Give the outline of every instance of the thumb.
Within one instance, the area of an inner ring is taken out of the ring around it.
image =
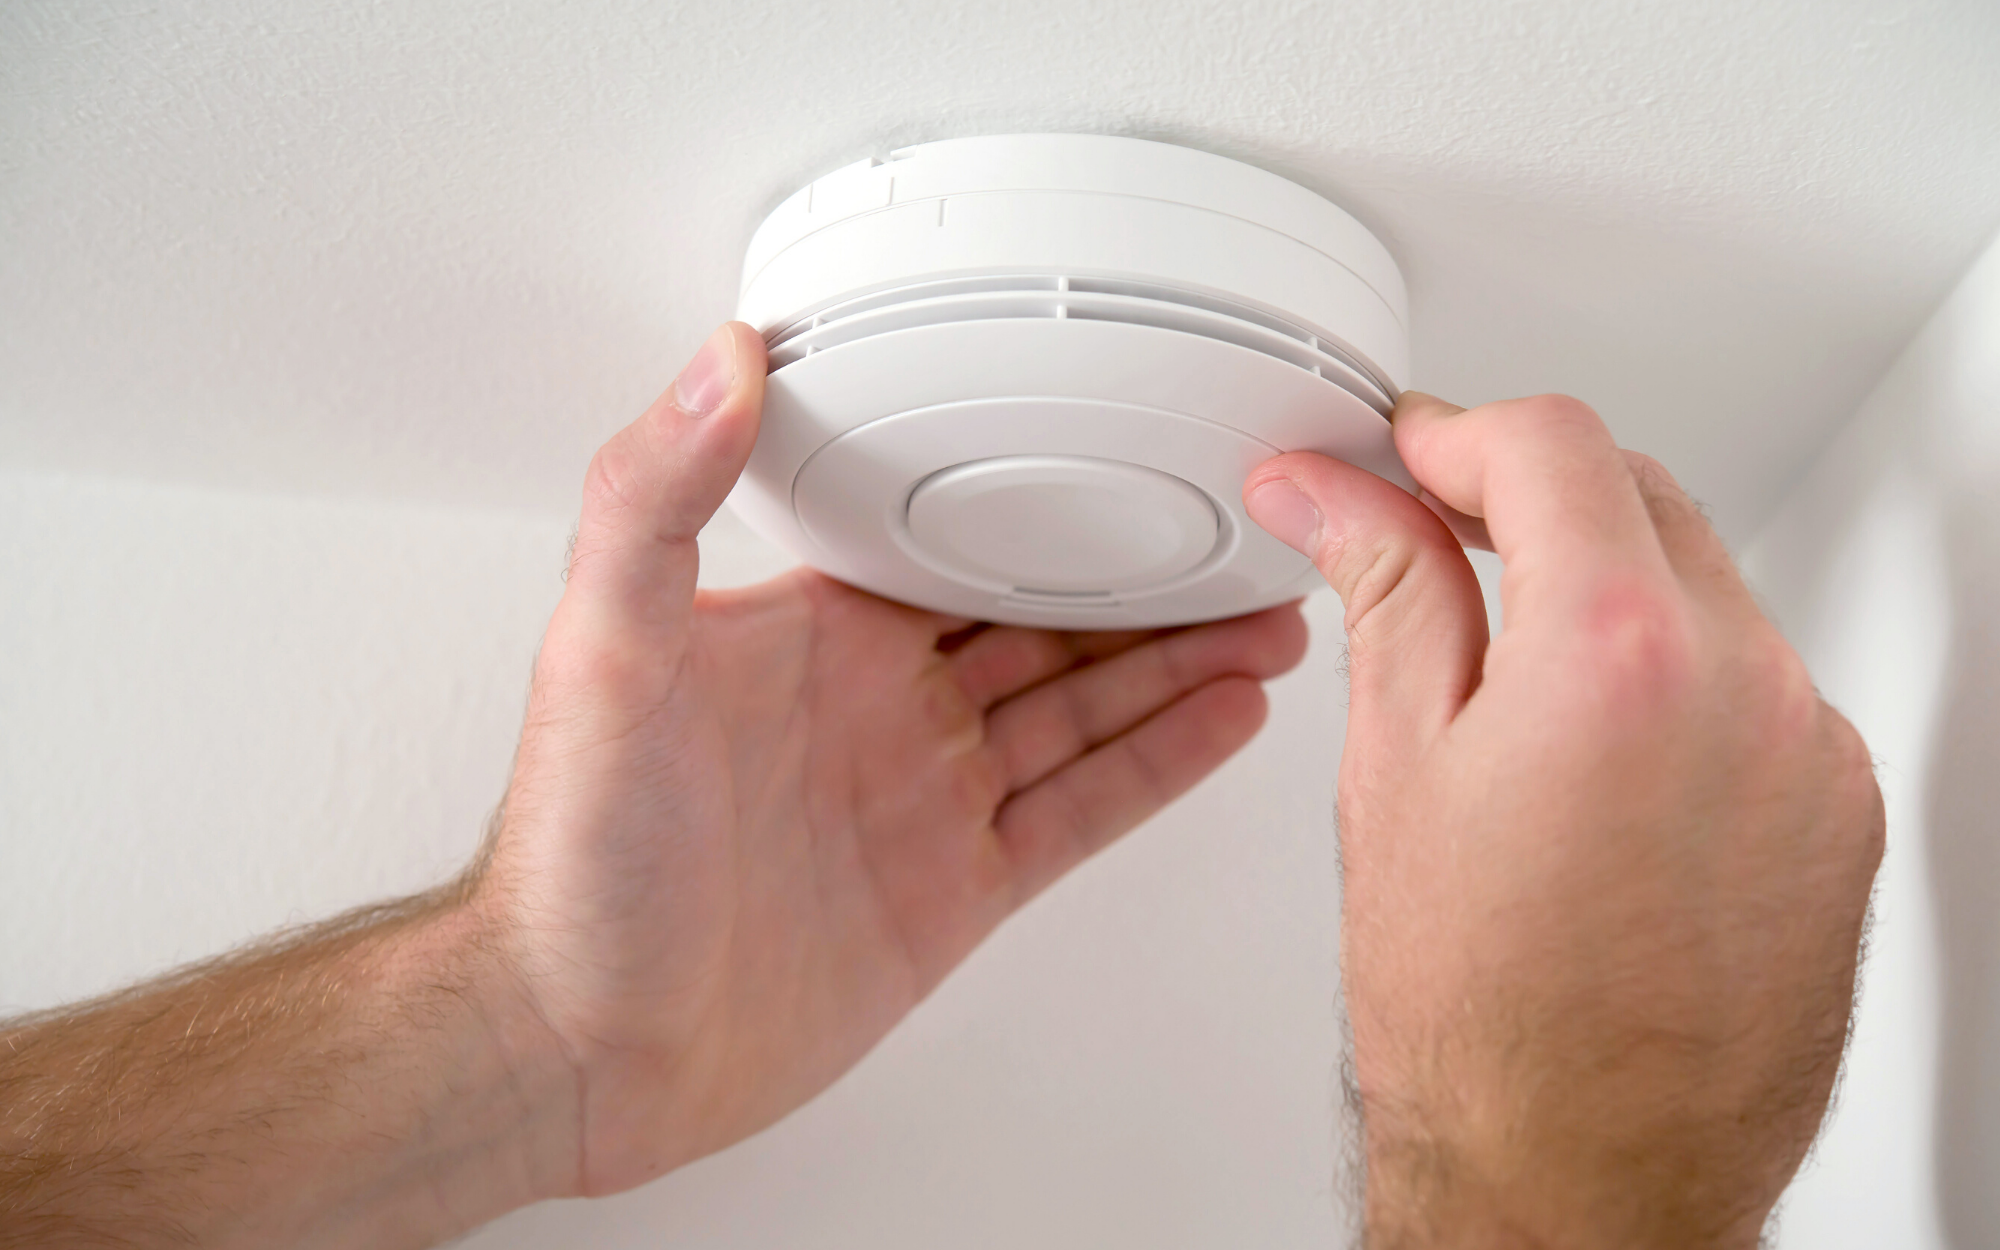
[[[763,339],[748,325],[731,321],[714,332],[668,390],[637,420],[612,437],[594,456],[586,479],[582,511],[569,568],[564,608],[587,617],[592,625],[615,632],[634,629],[653,641],[684,626],[692,606],[698,563],[696,535],[716,511],[742,471],[756,438],[765,382],[766,360]]]
[[[1244,503],[1252,519],[1277,538],[1309,556],[1343,601],[1349,650],[1350,741],[1403,754],[1422,751],[1455,716],[1478,683],[1488,637],[1483,599],[1473,570],[1445,522],[1408,492],[1360,468],[1316,453],[1298,452],[1280,456],[1254,469],[1244,487]]]

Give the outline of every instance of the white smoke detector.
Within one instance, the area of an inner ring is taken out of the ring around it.
[[[1322,584],[1307,560],[1249,522],[1239,498],[1247,473],[1281,451],[1308,449],[1339,457],[1414,490],[1392,444],[1387,415],[1407,372],[1406,295],[1396,263],[1367,229],[1332,204],[1275,174],[1207,153],[1148,141],[1096,136],[1016,135],[927,143],[839,169],[790,196],[761,224],[747,251],[739,316],[765,334],[771,369],[760,437],[731,503],[752,527],[826,573],[885,597],[973,619],[1059,628],[1153,627],[1220,618],[1283,602]]]

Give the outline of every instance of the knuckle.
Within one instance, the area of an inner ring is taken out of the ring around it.
[[[1556,433],[1601,429],[1603,422],[1593,408],[1572,396],[1556,393],[1535,396],[1519,401],[1516,407],[1517,420],[1524,424]]]
[[[1732,666],[1737,698],[1748,703],[1760,741],[1775,744],[1798,743],[1815,732],[1823,707],[1805,666],[1787,640],[1769,623],[1758,622],[1739,643]]]
[[[599,448],[590,461],[585,478],[584,494],[587,506],[594,511],[616,513],[631,507],[636,502],[638,468],[626,437],[622,433]]]
[[[684,454],[657,412],[650,412],[612,436],[594,454],[586,473],[584,492],[586,513],[615,515],[630,511],[644,513],[656,511],[670,501],[670,479]]]
[[[1828,746],[1836,776],[1852,795],[1874,801],[1879,795],[1873,756],[1861,734],[1845,716],[1821,702],[1819,708],[1827,724]]]
[[[975,753],[965,761],[964,766],[946,770],[949,788],[948,807],[962,822],[980,823],[989,820],[1007,798],[1009,791],[1005,769],[986,753]]]
[[[1161,643],[1140,648],[1135,661],[1151,671],[1139,675],[1139,681],[1153,690],[1180,692],[1191,689],[1218,672],[1225,664],[1223,649],[1215,644],[1215,636],[1197,633],[1185,633],[1170,637]]]
[[[1692,498],[1663,464],[1644,453],[1621,449],[1634,482],[1647,509],[1656,524],[1696,520],[1706,526],[1706,515],[1701,505]]]
[[[1634,475],[1645,482],[1664,487],[1678,487],[1677,481],[1663,463],[1646,453],[1627,449],[1620,449]]]
[[[1861,735],[1847,719],[1829,706],[1821,704],[1828,725],[1829,749],[1832,756],[1837,800],[1845,810],[1848,825],[1855,830],[1854,849],[1860,868],[1871,877],[1880,864],[1886,849],[1886,823],[1883,799],[1874,768],[1874,759]]]
[[[1335,583],[1343,586],[1344,624],[1352,646],[1369,647],[1383,645],[1394,633],[1394,609],[1398,590],[1408,581],[1422,557],[1423,548],[1408,542],[1391,540],[1362,552],[1342,553],[1342,559],[1358,558],[1358,572]]]
[[[1871,773],[1869,782],[1868,805],[1861,847],[1863,862],[1871,878],[1882,862],[1886,852],[1886,820],[1882,797]]]
[[[923,682],[919,693],[921,718],[932,738],[948,749],[962,749],[977,744],[984,736],[984,717],[980,709],[966,694],[963,688],[944,666],[940,665],[930,679]]]
[[[1573,655],[1574,662],[1588,674],[1603,697],[1613,705],[1647,716],[1686,700],[1699,681],[1696,631],[1686,605],[1672,588],[1655,585],[1650,580],[1622,579],[1600,588],[1589,601]]]
[[[1179,788],[1174,775],[1159,752],[1133,744],[1125,751],[1138,794],[1142,796],[1144,809],[1149,812],[1165,805],[1178,793]]]

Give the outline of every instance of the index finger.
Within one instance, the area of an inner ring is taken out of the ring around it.
[[[1614,576],[1671,584],[1675,580],[1645,502],[1621,452],[1597,414],[1578,400],[1553,395],[1491,403],[1464,410],[1419,392],[1404,392],[1393,415],[1393,431],[1400,454],[1417,481],[1449,508],[1482,520],[1506,568],[1502,594],[1507,617],[1587,606],[1592,591]]]

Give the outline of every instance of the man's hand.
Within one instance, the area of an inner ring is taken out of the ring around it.
[[[1265,528],[1309,554],[1344,599],[1353,684],[1339,786],[1344,890],[1343,964],[1366,1133],[1366,1220],[1370,1247],[1749,1247],[1817,1131],[1844,1047],[1869,890],[1882,849],[1883,814],[1867,751],[1851,726],[1819,699],[1798,658],[1761,614],[1708,522],[1659,464],[1617,449],[1594,412],[1557,396],[1460,409],[1410,393],[1394,415],[1398,449],[1436,508],[1348,465],[1306,453],[1275,458],[1245,484],[1246,506]],[[1489,645],[1480,592],[1452,529],[1489,540],[1504,562],[1502,634]]]
[[[1295,606],[1183,631],[1087,635],[986,627],[892,604],[802,570],[749,590],[696,592],[697,534],[734,484],[755,439],[765,371],[763,343],[747,325],[720,329],[665,397],[600,451],[590,470],[566,591],[540,650],[525,730],[497,832],[481,863],[458,885],[66,1015],[0,1031],[0,1244],[416,1246],[433,1243],[533,1199],[625,1189],[756,1132],[813,1096],[863,1055],[999,922],[1056,878],[1195,783],[1251,738],[1266,712],[1260,682],[1295,665],[1306,640]]]
[[[1291,605],[1232,622],[1161,634],[1058,634],[1005,627],[967,633],[970,622],[894,605],[804,570],[750,590],[696,593],[696,535],[736,480],[755,438],[764,371],[763,344],[746,325],[720,330],[672,392],[596,456],[566,590],[543,647],[515,776],[480,904],[495,917],[531,997],[580,1080],[576,1191],[597,1194],[627,1187],[758,1131],[843,1073],[1007,915],[1071,867],[1183,791],[1250,739],[1266,712],[1259,682],[1293,667],[1305,646],[1302,619]]]

